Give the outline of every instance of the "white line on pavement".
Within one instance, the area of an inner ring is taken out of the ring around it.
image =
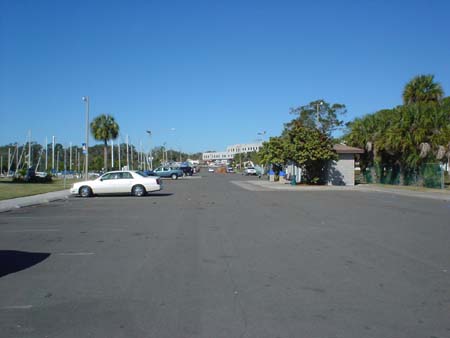
[[[9,306],[1,307],[2,310],[25,310],[30,309],[34,306],[30,305],[17,305],[13,306]]]
[[[33,232],[55,232],[62,231],[59,229],[20,229],[16,230],[4,230],[0,231],[0,232],[7,233],[16,233]]]

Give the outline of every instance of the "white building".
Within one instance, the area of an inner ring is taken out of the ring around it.
[[[242,153],[246,153],[256,151],[257,153],[262,146],[262,141],[257,143],[242,144],[238,144],[232,145],[227,147],[225,152],[207,152],[202,154],[202,158],[204,161],[225,160],[229,160],[233,159],[236,154]]]

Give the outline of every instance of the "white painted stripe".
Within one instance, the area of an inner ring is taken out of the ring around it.
[[[12,306],[7,306],[0,308],[3,310],[25,310],[30,309],[34,306],[30,305],[16,305]]]
[[[94,255],[94,253],[90,252],[68,252],[64,253],[57,253],[57,255],[66,256],[83,256]]]
[[[17,229],[19,230],[5,230],[5,232],[58,232],[62,230],[58,229],[19,229],[21,230]]]

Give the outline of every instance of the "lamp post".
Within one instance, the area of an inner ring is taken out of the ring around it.
[[[85,110],[86,122],[85,120],[86,125],[85,144],[86,149],[85,152],[85,180],[88,180],[88,158],[89,138],[89,96],[83,96],[82,99],[85,103]]]
[[[262,146],[262,142],[264,142],[264,136],[266,133],[265,129],[264,131],[256,133],[261,137],[260,141]],[[259,175],[260,179],[263,174],[264,176],[264,168],[261,162],[260,164],[261,170],[260,177]],[[259,147],[258,150],[259,152]]]
[[[316,119],[317,127],[319,127],[319,119],[320,105],[321,107],[324,103],[323,101],[319,101],[316,105]]]
[[[153,170],[153,159],[151,145],[151,136],[152,134],[150,130],[146,130],[146,132],[149,136],[149,150],[150,166],[150,170],[154,171]]]

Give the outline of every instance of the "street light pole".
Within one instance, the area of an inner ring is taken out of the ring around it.
[[[151,144],[151,138],[152,132],[149,130],[146,131],[146,132],[149,136],[149,149],[150,165],[150,170],[154,171],[153,170],[153,158]]]
[[[324,104],[323,101],[319,101],[316,105],[316,120],[317,126],[319,129],[319,107],[323,105]]]
[[[85,123],[86,123],[85,145],[86,149],[85,158],[85,180],[88,180],[88,161],[89,141],[89,96],[85,96],[81,99],[87,104],[85,105],[86,109],[85,113],[86,119]]]

